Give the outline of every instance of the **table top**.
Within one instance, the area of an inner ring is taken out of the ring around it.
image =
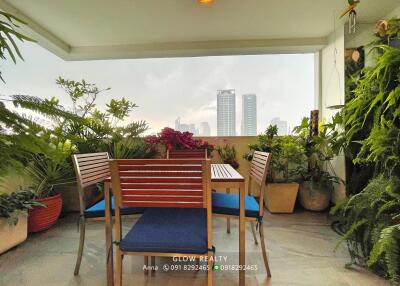
[[[234,169],[231,165],[227,164],[211,164],[211,181],[215,182],[222,181],[227,182],[225,181],[234,182],[240,182],[245,180],[243,176]]]

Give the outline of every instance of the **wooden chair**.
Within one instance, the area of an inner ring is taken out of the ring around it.
[[[264,209],[263,204],[264,200],[265,184],[269,166],[271,159],[271,154],[263,152],[255,151],[251,165],[248,184],[249,195],[246,195],[245,200],[245,212],[246,220],[251,223],[252,230],[255,241],[256,241],[255,221],[259,224],[259,231],[261,243],[261,248],[265,266],[269,278],[271,276],[266,249],[262,217],[263,219]],[[218,193],[212,192],[212,203],[213,213],[216,215],[225,217],[238,219],[239,215],[239,194]],[[252,195],[252,191],[251,187],[253,182],[260,188],[259,204],[257,201]]]
[[[102,182],[106,179],[110,177],[109,156],[107,152],[96,153],[78,154],[72,155],[72,159],[77,179],[77,186],[80,205],[80,214],[79,223],[80,239],[77,259],[74,272],[74,275],[78,275],[81,263],[83,252],[85,237],[85,224],[87,219],[92,218],[105,218],[105,202],[103,198],[92,206],[88,206],[85,199],[84,188],[95,185]],[[143,209],[139,208],[126,208],[121,212],[126,215],[135,214],[139,214],[143,212]]]
[[[202,158],[207,159],[208,155],[207,154],[207,149],[199,149],[197,150],[167,150],[167,159],[190,159],[197,158],[201,159]]]
[[[115,269],[115,285],[120,286],[122,282],[122,259],[124,255],[143,256],[192,256],[196,258],[207,257],[209,270],[207,277],[208,285],[212,285],[212,221],[210,179],[210,160],[190,159],[142,159],[138,160],[111,160],[111,175],[112,187],[115,198],[116,260]],[[120,215],[121,207],[146,207],[144,213],[127,234],[123,238]]]

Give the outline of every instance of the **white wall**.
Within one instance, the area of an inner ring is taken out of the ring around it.
[[[328,37],[328,45],[321,50],[321,119],[328,120],[338,111],[327,108],[330,106],[339,105],[344,105],[345,88],[344,90],[344,25],[339,25],[334,32],[331,33]]]
[[[339,24],[335,31],[328,36],[328,45],[322,49],[320,53],[321,61],[321,69],[320,73],[321,81],[321,89],[320,103],[319,103],[321,114],[320,113],[321,120],[330,121],[332,117],[338,110],[329,109],[330,106],[339,105],[343,105],[345,100],[345,76],[344,72],[345,68],[344,61],[345,37],[345,28],[343,24]],[[345,180],[345,161],[344,156],[339,156],[332,161],[335,173],[342,179]],[[339,201],[345,197],[345,189],[344,185],[337,186],[333,195],[332,201],[335,202]]]
[[[396,17],[400,17],[400,6],[399,4],[398,8],[397,8],[387,15],[385,18],[388,19]]]

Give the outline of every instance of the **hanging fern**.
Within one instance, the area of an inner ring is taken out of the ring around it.
[[[400,224],[390,226],[383,229],[379,239],[374,246],[370,254],[370,257],[368,261],[368,266],[372,266],[377,263],[378,263],[379,259],[383,256],[387,267],[389,276],[393,282],[400,282],[400,273],[399,269],[400,263],[400,248],[399,244],[400,238]]]
[[[399,220],[398,214],[400,209],[400,180],[396,177],[387,177],[380,175],[371,181],[363,191],[331,209],[331,213],[338,220],[331,226],[342,235],[341,242],[346,241],[352,260],[352,264],[369,267],[377,273],[385,277],[390,278],[393,282],[397,282],[400,274],[400,255],[399,251],[400,243]]]

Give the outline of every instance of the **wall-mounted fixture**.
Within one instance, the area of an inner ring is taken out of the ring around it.
[[[356,27],[357,13],[355,9],[358,4],[359,4],[361,0],[348,0],[349,5],[346,9],[341,15],[340,18],[344,17],[347,14],[349,14],[349,34],[354,34],[356,31]]]
[[[204,4],[210,4],[214,1],[212,0],[196,0],[199,2],[197,3]]]

